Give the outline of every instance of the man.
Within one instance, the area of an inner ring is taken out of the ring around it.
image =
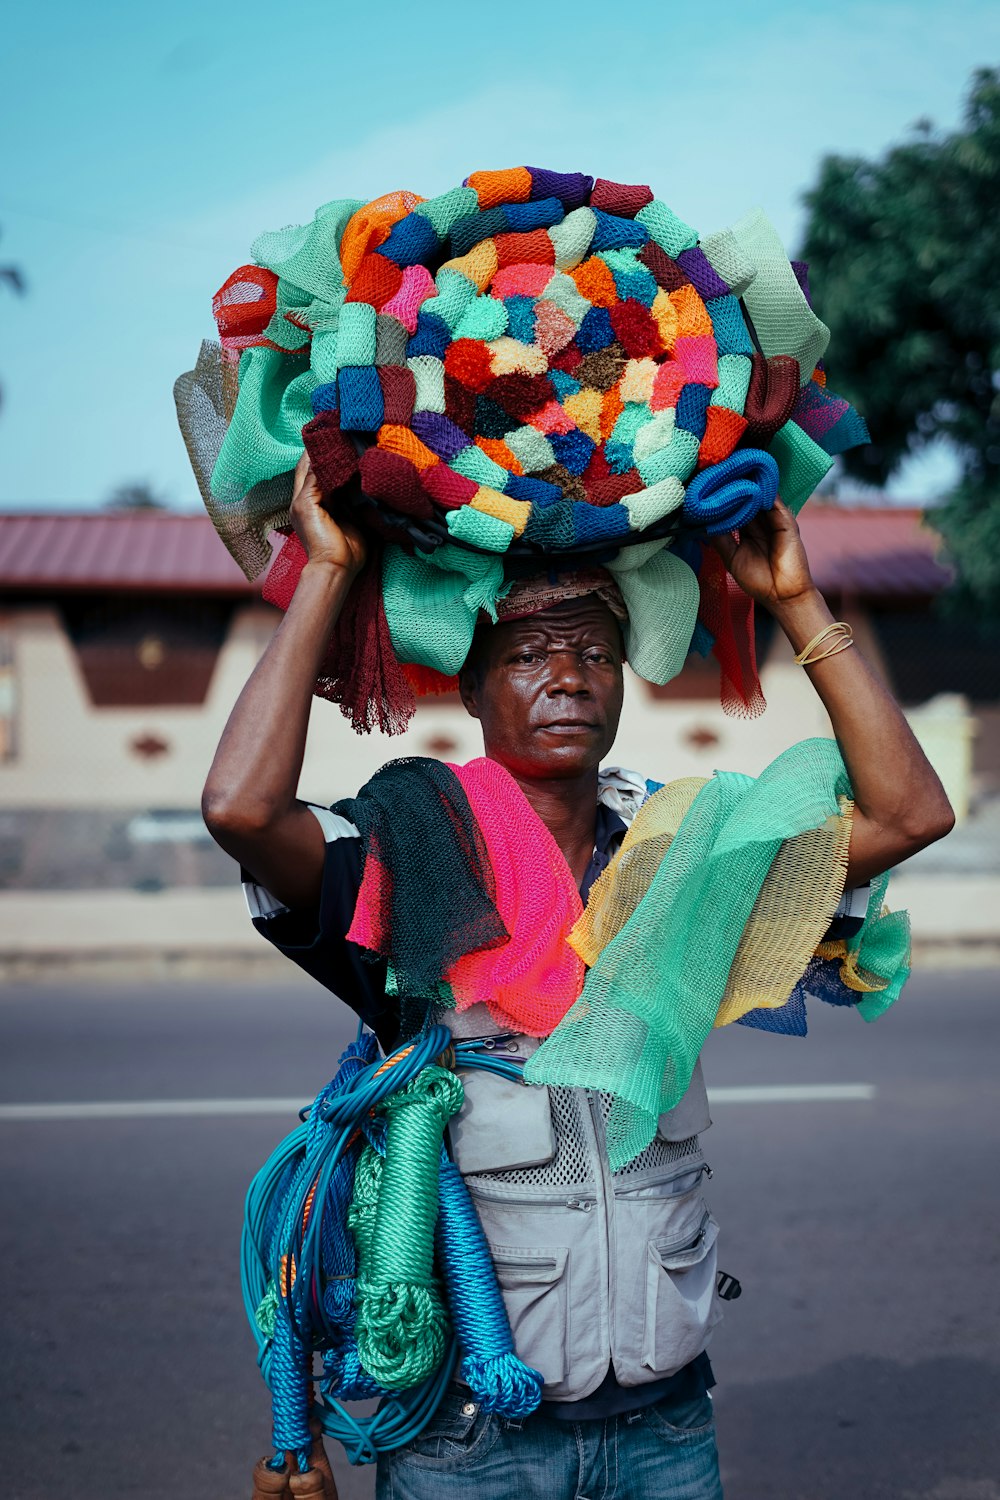
[[[379,1494],[398,1497],[605,1496],[708,1500],[721,1494],[709,1389],[714,1379],[703,1347],[716,1318],[714,1226],[699,1196],[703,1164],[696,1134],[709,1123],[698,1070],[689,1089],[642,1156],[614,1175],[607,1167],[600,1100],[571,1089],[526,1090],[516,1099],[485,1099],[476,1131],[477,1105],[454,1135],[456,1158],[472,1189],[497,1264],[520,1357],[546,1376],[543,1407],[519,1423],[484,1414],[461,1389],[449,1397],[418,1441],[380,1462]],[[362,877],[358,831],[347,819],[296,800],[313,686],[336,620],[366,554],[361,532],[328,514],[305,458],[298,468],[291,518],[308,557],[289,610],[231,713],[206,785],[203,814],[216,840],[244,867],[258,926],[284,951],[350,1003],[389,1046],[398,1023],[382,969],[364,962],[346,935]],[[644,791],[642,780],[598,774],[615,738],[623,697],[621,606],[608,579],[582,593],[572,585],[523,590],[496,626],[480,626],[460,682],[464,705],[482,725],[485,755],[506,769],[554,839],[583,897],[621,840]],[[806,665],[831,720],[851,780],[855,804],[845,884],[849,892],[948,832],[954,820],[945,795],[898,707],[856,650],[838,649]],[[722,535],[714,544],[745,593],[769,610],[798,653],[834,622],[812,581],[796,521],[780,501],[733,537]],[[458,1018],[464,1035],[497,1032],[474,1008]]]

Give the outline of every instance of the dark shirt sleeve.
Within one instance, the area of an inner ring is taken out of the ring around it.
[[[396,999],[386,997],[386,961],[369,961],[362,948],[347,939],[363,874],[362,844],[356,832],[327,839],[320,899],[317,910],[296,910],[282,906],[244,872],[244,889],[254,928],[282,953],[348,1005],[377,1036],[384,1050],[396,1043],[400,1023]]]

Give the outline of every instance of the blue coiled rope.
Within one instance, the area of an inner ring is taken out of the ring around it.
[[[258,1345],[258,1364],[272,1392],[274,1468],[282,1467],[286,1451],[294,1451],[301,1472],[309,1470],[312,1350],[322,1348],[324,1406],[316,1411],[324,1432],[341,1442],[351,1463],[373,1462],[379,1454],[412,1441],[430,1419],[454,1371],[459,1345],[463,1353],[462,1374],[483,1408],[521,1417],[540,1401],[542,1377],[517,1358],[489,1250],[466,1186],[446,1155],[442,1163],[440,1208],[436,1239],[458,1343],[453,1340],[440,1367],[417,1387],[388,1397],[374,1417],[360,1420],[346,1411],[339,1400],[383,1394],[360,1364],[354,1339],[356,1255],[346,1224],[357,1158],[365,1141],[384,1152],[384,1123],[373,1111],[453,1045],[446,1027],[433,1027],[381,1063],[372,1037],[362,1034],[344,1053],[336,1078],[319,1093],[302,1124],[280,1144],[251,1184],[247,1195],[242,1250],[242,1282],[245,1305]],[[482,1068],[508,1078],[520,1078],[521,1063],[478,1042],[454,1043],[455,1067]],[[261,1315],[273,1305],[273,1328]]]
[[[688,484],[683,503],[684,520],[710,535],[736,530],[744,526],[761,511],[772,507],[778,492],[779,474],[776,462],[770,454],[760,449],[744,449],[695,475]]]

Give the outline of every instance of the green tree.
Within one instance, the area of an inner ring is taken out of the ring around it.
[[[167,502],[156,493],[149,484],[139,481],[133,481],[118,486],[111,494],[105,503],[104,509],[114,511],[162,510],[167,508]]]
[[[981,613],[1000,614],[1000,183],[1000,69],[979,69],[973,76],[960,129],[939,133],[925,120],[915,127],[912,139],[887,151],[879,161],[830,155],[822,161],[817,184],[805,197],[809,215],[802,255],[809,261],[817,302],[832,331],[830,385],[856,403],[872,429],[873,445],[844,455],[847,472],[871,484],[885,483],[905,457],[936,438],[949,440],[960,458],[963,473],[954,494],[934,514],[966,597]]]

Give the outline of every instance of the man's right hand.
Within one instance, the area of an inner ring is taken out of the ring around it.
[[[327,510],[308,456],[305,452],[296,467],[290,512],[292,523],[310,562],[321,562],[342,571],[351,579],[359,573],[366,559],[366,546],[361,531],[351,522],[338,520]]]

